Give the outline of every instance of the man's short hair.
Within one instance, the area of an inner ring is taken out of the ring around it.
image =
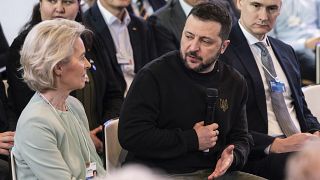
[[[217,22],[221,24],[221,28],[219,36],[224,40],[228,39],[231,29],[232,21],[230,15],[228,11],[219,0],[211,0],[208,2],[201,3],[195,6],[191,11],[188,16],[192,15],[198,18],[203,21],[213,21]]]

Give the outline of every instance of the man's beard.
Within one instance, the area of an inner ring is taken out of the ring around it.
[[[186,53],[185,54],[185,58],[182,58],[184,64],[186,68],[194,71],[200,73],[205,72],[217,61],[219,57],[221,52],[221,47],[218,52],[214,56],[210,58],[207,64],[204,64],[202,63],[197,67],[193,69],[190,67],[186,60],[187,56],[191,56],[191,57],[196,59],[202,62],[203,62],[203,58],[199,56],[196,55],[198,54],[194,51],[190,51]],[[182,55],[181,57],[183,57]]]

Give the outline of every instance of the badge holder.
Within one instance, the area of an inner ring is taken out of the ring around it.
[[[96,162],[92,162],[90,163],[86,163],[86,180],[90,180],[96,177],[97,177],[97,173]]]
[[[287,90],[285,89],[285,85],[284,83],[279,81],[280,80],[271,80],[270,83],[270,87],[272,92],[279,93],[283,93]]]

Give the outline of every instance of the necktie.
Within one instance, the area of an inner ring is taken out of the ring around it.
[[[136,3],[141,17],[146,18],[146,9],[145,9],[143,0],[137,0]]]
[[[283,93],[279,92],[275,92],[271,90],[271,84],[270,86],[270,92],[272,105],[275,115],[280,127],[285,135],[288,137],[289,136],[299,132],[295,125],[294,124],[289,114],[283,95]],[[275,81],[275,77],[277,77],[273,63],[270,55],[267,49],[263,43],[259,42],[255,44],[258,46],[261,51],[261,58],[264,68],[263,68],[265,76],[267,80],[267,82]]]

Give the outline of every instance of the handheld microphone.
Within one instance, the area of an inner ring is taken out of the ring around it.
[[[215,108],[216,102],[218,98],[218,90],[215,88],[207,88],[206,92],[207,96],[206,100],[207,102],[207,106],[206,117],[204,123],[206,125],[212,124],[214,122]]]
[[[207,88],[206,92],[207,96],[206,100],[207,102],[207,107],[206,116],[204,121],[204,125],[208,125],[213,123],[214,122],[215,108],[216,103],[218,98],[218,89],[214,88]],[[207,149],[202,152],[209,152],[209,149]]]

